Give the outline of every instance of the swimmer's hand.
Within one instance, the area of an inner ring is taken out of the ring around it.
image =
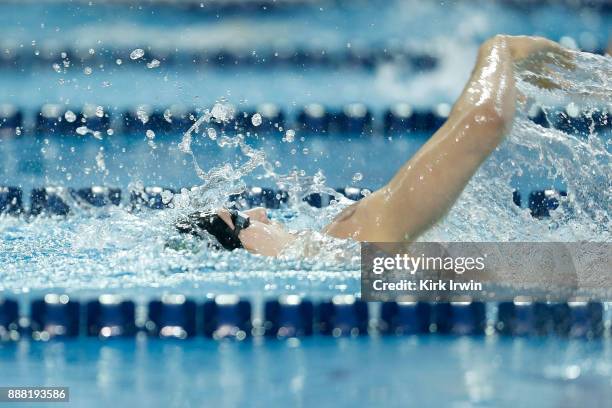
[[[541,59],[568,69],[572,69],[574,65],[571,51],[563,47],[559,44],[555,42],[542,37],[520,36],[503,36],[507,43],[513,59],[516,63],[531,59]]]
[[[574,59],[574,52],[561,46],[557,43],[541,37],[517,36],[503,36],[506,42],[518,73],[525,81],[544,89],[559,89],[564,87],[563,81],[559,73],[559,69],[564,70],[574,70],[576,66]]]

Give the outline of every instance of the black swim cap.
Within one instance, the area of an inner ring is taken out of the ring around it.
[[[176,227],[179,232],[191,234],[200,238],[204,238],[203,231],[215,237],[219,244],[224,248],[231,251],[237,248],[243,248],[242,243],[238,237],[240,231],[247,228],[250,224],[250,220],[248,216],[233,209],[229,210],[235,228],[233,229],[215,212],[195,212],[191,214],[184,220],[177,222]]]

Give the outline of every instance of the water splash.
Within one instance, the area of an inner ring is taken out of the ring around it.
[[[184,134],[182,140],[178,146],[180,151],[191,156],[197,176],[202,180],[203,184],[192,189],[188,194],[187,198],[192,205],[201,210],[209,210],[223,206],[229,195],[241,193],[246,187],[242,181],[243,177],[249,174],[259,167],[268,169],[264,151],[252,148],[246,143],[245,136],[240,133],[230,136],[223,131],[219,137],[216,130],[210,124],[220,125],[222,127],[227,126],[234,120],[235,110],[232,105],[224,102],[218,102],[210,110],[206,110]],[[200,133],[221,148],[237,148],[243,156],[247,158],[246,162],[237,166],[227,163],[219,167],[206,171],[200,166],[192,148],[193,139]]]
[[[571,52],[576,66],[572,69],[563,69],[551,64],[544,70],[533,71],[529,65],[517,65],[515,74],[519,94],[516,117],[512,130],[505,141],[481,167],[446,218],[420,239],[427,240],[460,241],[610,241],[610,213],[612,198],[610,122],[612,115],[612,58],[585,53]],[[240,192],[243,187],[239,180],[261,166],[271,181],[287,190],[292,198],[288,205],[298,214],[291,221],[291,227],[317,229],[323,227],[345,206],[351,202],[325,185],[325,177],[321,173],[310,176],[299,170],[283,175],[274,172],[263,151],[249,147],[241,134],[231,137],[224,135],[216,143],[221,147],[239,147],[249,160],[242,167],[235,168],[229,164],[206,171],[199,166],[189,147],[194,133],[198,132],[204,122],[226,122],[234,116],[231,108],[218,103],[210,112],[206,112],[184,136],[181,149],[192,155],[198,175],[206,184],[196,191],[201,195],[205,189],[221,195]],[[560,208],[552,213],[550,219],[535,220],[526,208],[518,208],[510,198],[517,180],[525,179],[543,173],[547,179],[555,181],[549,188],[565,189],[568,195],[560,198]],[[530,116],[538,109],[545,113],[550,123],[568,118],[576,123],[576,131],[561,130],[536,124]],[[313,193],[326,193],[335,197],[332,206],[322,210],[315,210],[304,205],[303,198]],[[539,84],[559,84],[551,89],[542,89]],[[578,128],[578,121],[586,123],[585,129]]]
[[[231,291],[247,294],[290,292],[314,294],[359,291],[359,246],[353,242],[332,239],[316,232],[351,202],[327,186],[324,173],[310,174],[295,168],[287,174],[277,174],[273,165],[268,162],[264,151],[251,146],[249,136],[237,132],[231,125],[235,112],[231,105],[221,101],[201,115],[178,144],[179,150],[191,157],[201,184],[173,195],[165,191],[163,201],[172,205],[169,210],[132,212],[123,207],[83,210],[77,209],[70,218],[57,220],[42,217],[26,222],[8,217],[0,218],[0,277],[0,290],[25,291],[60,287],[70,291],[146,289],[146,293],[168,290],[199,294],[206,291]],[[610,217],[611,189],[609,117],[600,112],[612,112],[610,104],[612,62],[611,58],[575,53],[576,69],[572,71],[553,70],[546,74],[563,84],[558,90],[543,90],[534,85],[534,73],[527,70],[517,71],[517,87],[523,96],[517,107],[517,115],[512,131],[505,142],[479,170],[446,218],[420,239],[426,240],[489,241],[610,241]],[[258,257],[241,250],[230,252],[209,251],[206,242],[178,235],[173,225],[177,218],[196,209],[211,209],[224,205],[228,195],[244,191],[244,176],[261,171],[268,182],[288,191],[291,198],[286,209],[273,212],[272,216],[296,231],[311,229],[313,233],[305,233],[278,259]],[[512,182],[541,171],[569,192],[549,219],[538,220],[512,203]],[[552,121],[559,107],[587,112],[588,131],[584,135],[567,133],[535,124],[529,117],[535,107],[542,107]],[[237,164],[228,163],[215,167],[201,165],[192,148],[195,143],[213,143],[221,149],[235,149],[244,160]],[[328,193],[334,197],[332,205],[323,209],[312,208],[301,200],[312,193]],[[296,133],[286,131],[286,142],[292,142]],[[130,189],[141,190],[145,187],[135,180]]]
[[[581,241],[608,242],[612,240],[610,216],[612,197],[610,121],[612,117],[612,58],[585,53],[572,52],[576,69],[561,69],[551,65],[548,70],[535,72],[519,66],[516,73],[517,89],[520,95],[513,127],[507,139],[481,167],[445,220],[424,236],[423,240],[490,241]],[[513,180],[529,178],[533,174],[543,174],[555,183],[549,187],[567,189],[567,197],[560,197],[560,209],[551,212],[550,219],[534,220],[527,209],[520,209],[511,202]],[[573,122],[569,129],[561,130],[536,124],[529,116],[540,109],[546,117],[545,124],[561,120]],[[537,83],[559,83],[557,88],[546,90],[539,88]]]

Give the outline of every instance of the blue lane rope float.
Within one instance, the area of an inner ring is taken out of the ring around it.
[[[20,329],[19,318],[19,306],[16,300],[0,298],[0,340],[15,340],[19,338]]]
[[[296,295],[283,295],[277,299],[269,300],[265,303],[264,324],[264,332],[266,336],[271,337],[284,338],[309,336],[313,334],[314,318],[314,307],[312,301],[308,300]]]
[[[451,106],[445,103],[439,103],[427,108],[413,106],[406,103],[398,103],[382,110],[380,119],[366,104],[353,103],[337,108],[314,103],[299,108],[292,116],[277,104],[268,103],[252,108],[237,108],[233,118],[224,124],[211,123],[210,126],[229,132],[248,132],[252,134],[283,134],[288,128],[317,135],[372,136],[384,134],[389,136],[406,134],[431,135],[442,126],[450,114]],[[87,104],[79,108],[50,103],[42,106],[30,121],[26,116],[27,111],[10,104],[0,104],[0,138],[24,137],[32,133],[41,136],[69,136],[95,131],[102,138],[111,128],[113,135],[143,134],[150,129],[157,135],[171,135],[189,128],[201,114],[193,107],[177,104],[165,107],[161,106],[142,105],[123,110],[106,106]],[[545,128],[555,128],[563,132],[580,137],[588,137],[592,131],[601,134],[612,131],[612,112],[599,109],[581,110],[575,106],[548,108],[534,105],[526,115],[531,121]]]
[[[534,336],[555,336],[561,338],[592,339],[609,338],[601,302],[583,301],[543,303],[520,299],[514,301],[488,304],[470,301],[433,303],[425,302],[386,302],[372,304],[379,306],[377,314],[375,308],[351,295],[337,295],[330,299],[317,302],[295,295],[284,295],[264,301],[262,317],[256,317],[253,312],[254,308],[249,300],[230,294],[210,295],[202,302],[180,295],[165,295],[146,304],[146,319],[138,319],[136,302],[115,294],[104,294],[86,302],[81,302],[65,294],[50,293],[31,302],[29,317],[19,313],[19,304],[15,299],[0,298],[0,340],[11,341],[26,337],[36,340],[67,339],[82,336],[96,337],[101,339],[131,337],[141,334],[152,338],[171,339],[185,339],[201,336],[217,340],[228,339],[240,341],[253,336],[282,339],[318,335],[338,337],[352,337],[366,335],[396,336],[413,335],[481,336],[494,334],[513,337]],[[497,309],[493,321],[488,323],[486,316],[487,306]]]
[[[121,189],[103,186],[94,186],[75,189],[66,187],[48,187],[36,188],[31,191],[29,212],[26,211],[22,189],[12,186],[0,186],[0,214],[4,214],[18,216],[24,214],[33,216],[46,215],[67,216],[71,211],[71,205],[76,205],[80,208],[97,207],[102,207],[110,205],[118,206],[123,203]],[[228,198],[243,208],[264,207],[270,209],[279,209],[288,202],[289,193],[282,189],[255,186],[249,188],[244,192]],[[140,190],[130,190],[128,208],[133,211],[144,209],[161,210],[172,206],[173,194],[177,193],[178,189],[156,186],[147,186]],[[545,190],[535,190],[530,193],[527,204],[533,218],[542,219],[549,217],[551,212],[557,209],[567,196],[567,191]],[[326,193],[313,193],[304,198],[305,202],[314,207],[321,208],[329,206],[334,197]],[[363,188],[348,186],[336,189],[336,191],[355,201],[359,200],[365,196]],[[515,205],[521,207],[522,203],[521,193],[514,191],[511,198]]]
[[[62,294],[47,294],[43,298],[35,300],[31,303],[30,323],[28,328],[34,340],[47,340],[56,337],[77,337],[80,333],[81,324],[80,313],[80,303],[71,299],[68,295]]]
[[[197,333],[196,329],[197,309],[196,303],[182,295],[165,295],[159,300],[152,300],[148,305],[148,316],[145,324],[145,328],[148,334],[153,337],[183,339],[195,336]]]
[[[86,326],[85,331],[88,336],[105,338],[114,337],[129,337],[135,335],[137,329],[135,322],[135,303],[129,300],[125,300],[119,296],[113,295],[101,295],[95,300],[88,302],[86,306]]]
[[[115,66],[116,59],[123,59],[125,63],[120,69],[146,64],[154,60],[160,61],[160,66],[171,68],[205,66],[212,68],[240,69],[244,67],[255,68],[306,68],[317,67],[333,69],[348,67],[364,70],[373,70],[380,64],[389,62],[389,60],[406,65],[416,71],[430,71],[438,66],[438,56],[417,49],[400,48],[393,49],[392,55],[385,47],[359,50],[339,48],[334,49],[297,46],[291,46],[287,48],[269,47],[259,50],[254,54],[252,49],[240,48],[204,48],[193,50],[167,49],[147,47],[145,57],[132,60],[128,58],[132,49],[113,47],[104,47],[91,54],[88,50],[59,45],[51,47],[42,44],[38,49],[38,54],[17,46],[4,46],[0,61],[0,67],[7,69],[23,69],[50,68],[53,64],[68,60],[72,66],[93,66],[106,65]]]
[[[70,211],[70,207],[67,203],[67,198],[70,193],[68,189],[64,187],[45,187],[41,188],[37,188],[32,190],[30,197],[30,215],[39,215],[43,214],[56,215],[68,215]]]
[[[156,210],[167,208],[171,205],[172,200],[171,195],[177,192],[175,189],[156,186],[150,186],[140,190],[135,190],[130,192],[130,203],[132,210],[135,210],[143,208],[155,209]],[[164,198],[169,197],[171,198]]]
[[[434,303],[432,306],[432,322],[435,328],[436,332],[443,334],[466,335],[480,335],[484,334],[486,323],[486,315],[485,304],[481,302],[468,302]]]
[[[23,203],[22,190],[17,187],[6,187],[0,186],[0,214],[4,214],[17,215],[22,214],[24,210]]]
[[[19,109],[15,106],[11,104],[0,104],[0,137],[9,137],[16,134],[17,130],[23,128],[23,111]]]
[[[604,334],[605,326],[603,315],[604,308],[602,303],[577,301],[564,303],[550,303],[534,302],[522,299],[511,302],[503,302],[498,305],[498,312],[496,326],[497,331],[503,335],[521,336],[540,335],[549,335],[554,334],[562,336],[579,337],[599,337]]]
[[[247,67],[252,68],[278,68],[305,69],[314,67],[332,69],[347,67],[365,70],[373,70],[382,64],[390,63],[403,64],[418,72],[431,71],[440,65],[438,55],[414,48],[389,44],[373,44],[363,47],[353,46],[349,48],[307,47],[301,45],[273,47],[268,47],[257,50],[254,54],[252,49],[231,47],[191,49],[185,50],[166,48],[146,47],[146,57],[132,60],[127,57],[133,49],[108,46],[97,49],[95,53],[90,53],[88,48],[75,48],[69,45],[52,44],[43,42],[34,53],[30,50],[17,44],[5,44],[0,55],[0,67],[7,69],[47,69],[55,63],[69,62],[73,66],[114,66],[116,60],[121,58],[124,62],[122,69],[150,63],[154,60],[159,61],[161,66],[175,68],[197,66],[226,69]],[[577,43],[583,51],[602,55],[606,53],[605,44],[583,44]]]
[[[328,301],[324,301],[318,304],[316,308],[315,325],[318,333],[325,335],[331,335],[335,337],[363,335],[368,333],[369,315],[367,303],[360,300],[351,295],[337,295]]]
[[[430,332],[431,322],[431,304],[423,302],[408,301],[402,302],[386,302],[382,304],[380,312],[380,317],[378,321],[378,328],[381,333],[401,335],[424,334]]]
[[[248,300],[241,299],[238,295],[224,294],[215,297],[204,302],[202,306],[202,319],[203,333],[206,337],[214,339],[233,339],[242,340],[251,335],[252,329],[252,323],[251,319],[252,315],[251,304]]]

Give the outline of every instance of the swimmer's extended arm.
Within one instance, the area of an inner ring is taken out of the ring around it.
[[[381,242],[396,242],[415,239],[444,216],[482,163],[501,142],[509,129],[514,118],[516,95],[513,72],[515,63],[529,61],[532,71],[544,67],[546,63],[571,64],[570,57],[555,43],[542,38],[496,36],[482,45],[472,74],[447,121],[432,137],[396,174],[387,185],[343,211],[324,231],[330,235],[340,238],[352,238],[360,241]],[[538,83],[544,87],[555,86],[550,83]]]

